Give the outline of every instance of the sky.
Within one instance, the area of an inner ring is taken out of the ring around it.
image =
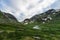
[[[15,16],[19,22],[20,22],[27,18],[30,18],[35,15],[43,12],[48,10],[49,9],[53,9],[51,8],[55,9],[59,9],[60,7],[59,3],[60,5],[60,0],[0,0],[0,10],[4,12],[9,13]]]

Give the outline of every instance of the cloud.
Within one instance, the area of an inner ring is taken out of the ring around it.
[[[3,0],[1,1],[0,2],[0,6],[1,4],[0,10],[4,12],[9,13],[13,15],[18,19],[19,19],[19,16],[21,17],[23,17],[19,15],[20,11],[19,11],[12,7],[7,5]],[[20,19],[21,21],[22,19],[23,18]]]
[[[60,5],[58,4],[60,4],[60,0],[56,1],[58,2],[55,2],[55,6],[53,3],[55,9],[60,9]]]
[[[8,12],[13,14],[18,20],[18,21],[22,21],[27,18],[30,18],[38,13],[39,13],[43,12],[45,8],[49,7],[51,5],[55,2],[57,1],[55,0],[9,0],[10,4],[10,6],[5,3],[4,0],[0,0],[2,1],[0,2],[3,7],[2,9],[4,12]],[[21,16],[21,14],[22,14],[22,15]]]
[[[45,8],[49,6],[56,1],[54,0],[42,0],[44,1],[38,4],[38,1],[32,0],[25,0],[27,1],[19,0],[14,0],[16,1],[13,0],[11,1],[12,3],[15,7],[16,8],[20,10],[25,13],[26,16],[28,16],[32,14],[33,13],[37,14],[35,13],[38,11],[42,12],[43,10],[43,8]],[[30,9],[30,10],[26,8],[30,7],[31,4],[32,6],[34,7]]]

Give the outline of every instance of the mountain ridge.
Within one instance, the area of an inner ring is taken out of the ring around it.
[[[0,11],[0,22],[18,22],[18,21],[12,14],[8,13],[7,13]]]
[[[29,19],[27,17],[27,21],[26,19],[22,22],[26,21],[26,22],[30,21],[34,21],[32,22],[37,21],[42,22],[40,21],[44,22],[43,21],[53,20],[53,17],[57,15],[59,15],[60,9],[49,9],[49,10],[43,13],[39,14],[38,14],[34,16]]]
[[[1,14],[0,19],[2,19],[2,20],[0,20],[1,21],[0,23],[0,40],[60,40],[60,11],[56,12],[53,13],[53,15],[52,14],[44,14],[43,12],[42,14],[38,15],[33,18],[37,20],[28,19],[24,20],[24,23],[26,23],[26,25],[22,23],[19,22],[15,22],[16,20],[14,19],[15,21],[12,21],[13,19],[10,20],[6,18],[4,16],[2,17],[3,14]],[[47,21],[44,24],[43,21],[40,19],[45,18],[43,20],[45,20],[48,19],[48,22]],[[50,15],[52,17],[52,20],[49,19],[50,17],[46,17]],[[11,24],[10,21],[12,21]],[[4,23],[1,23],[1,22],[4,22]],[[7,22],[7,20],[9,21]],[[42,15],[40,16],[40,15]],[[45,16],[45,15],[47,15]],[[35,17],[37,17],[35,18]],[[6,21],[5,20],[6,19]],[[26,20],[28,20],[26,21]],[[5,18],[5,19],[4,19]],[[3,21],[2,20],[3,20]],[[4,22],[5,21],[5,22]],[[7,23],[6,22],[7,22]],[[28,23],[28,24],[27,24]]]

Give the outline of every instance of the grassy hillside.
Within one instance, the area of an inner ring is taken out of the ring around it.
[[[59,14],[54,15],[56,16],[52,15],[53,19],[53,20],[50,21],[45,23],[46,24],[44,24],[40,22],[34,21],[36,22],[25,25],[21,23],[15,22],[8,22],[10,21],[6,22],[8,21],[3,22],[5,21],[1,21],[4,19],[5,20],[3,17],[3,19],[1,18],[2,20],[0,20],[0,40],[60,40],[60,12],[57,13]],[[40,28],[38,29],[33,29],[34,25],[35,27],[36,25]],[[0,16],[3,16],[1,14],[0,12]],[[34,38],[34,37],[38,37],[39,38]]]

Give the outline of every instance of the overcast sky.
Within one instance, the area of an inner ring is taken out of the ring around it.
[[[0,0],[0,10],[7,13],[10,13],[15,16],[18,20],[18,21],[22,21],[27,18],[30,18],[35,15],[39,13],[41,13],[47,10],[52,8],[57,9],[59,9],[60,7],[60,0]]]

